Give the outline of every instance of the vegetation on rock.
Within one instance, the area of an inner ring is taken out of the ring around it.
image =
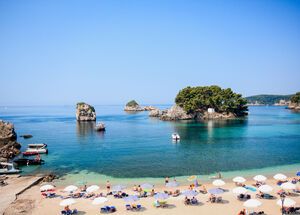
[[[212,85],[214,86],[209,86],[187,87],[181,90],[177,95],[175,100],[176,104],[183,108],[189,114],[200,112],[205,112],[209,108],[214,108],[215,111],[219,113],[231,113],[237,116],[243,116],[247,115],[248,107],[246,106],[247,100],[243,98],[241,94],[234,93],[230,88],[223,89],[218,86]]]
[[[134,100],[129,101],[126,105],[126,106],[133,107],[139,106],[139,104]]]
[[[300,104],[300,92],[297,92],[296,94],[292,96],[290,100],[291,100],[292,103]]]

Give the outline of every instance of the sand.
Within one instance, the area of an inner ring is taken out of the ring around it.
[[[142,205],[143,209],[138,212],[130,211],[126,211],[125,206],[125,201],[121,199],[116,199],[112,196],[108,196],[108,201],[101,205],[92,205],[92,199],[76,199],[77,203],[69,207],[72,209],[76,207],[79,211],[79,214],[100,214],[100,207],[106,205],[114,205],[118,210],[113,214],[133,214],[138,213],[148,215],[162,214],[163,215],[173,214],[177,215],[182,214],[201,214],[230,215],[238,214],[239,211],[243,209],[243,201],[237,200],[235,194],[233,194],[231,190],[237,186],[232,182],[227,180],[225,185],[222,188],[230,190],[220,195],[224,198],[224,203],[208,203],[209,194],[200,194],[196,197],[201,203],[196,206],[185,206],[183,202],[184,196],[174,197],[167,199],[169,206],[168,208],[154,208],[153,205],[154,197],[141,198],[137,203]],[[5,214],[34,214],[38,215],[42,214],[46,215],[59,214],[63,208],[59,206],[60,198],[53,198],[51,199],[42,197],[39,190],[40,184],[29,189],[19,196],[18,199],[23,204],[27,202],[32,206],[33,206],[31,211],[25,211],[22,213],[14,213],[11,207],[7,209]],[[259,199],[262,203],[262,205],[254,211],[265,211],[266,214],[273,215],[280,214],[280,207],[276,203],[278,197],[275,193],[281,188],[276,185],[276,181],[268,179],[265,184],[271,185],[274,189],[270,194],[274,195],[277,199],[269,200]],[[300,206],[300,195],[295,195],[290,197],[297,202],[296,206]],[[56,192],[59,195],[67,195],[62,192],[63,188],[64,187],[57,187]],[[188,185],[184,185],[176,188],[182,191],[188,189]],[[155,191],[167,190],[165,187],[160,185],[161,186],[155,188]],[[210,183],[206,183],[205,185],[207,189],[215,187]],[[255,198],[256,192],[248,191],[252,198]],[[136,194],[129,188],[124,191],[130,194]],[[251,180],[247,180],[246,185],[250,185],[255,182]],[[106,193],[106,190],[102,189],[96,192],[102,192]],[[14,203],[13,209],[16,209],[18,204]],[[104,185],[100,185],[101,188],[104,188]],[[251,208],[249,211],[253,211]]]

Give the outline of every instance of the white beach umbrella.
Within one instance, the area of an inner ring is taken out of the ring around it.
[[[295,205],[296,203],[293,199],[287,198],[285,198],[283,204],[284,207],[291,207]],[[282,206],[282,202],[280,198],[277,202],[277,205]]]
[[[233,182],[239,183],[243,183],[247,180],[246,179],[240,176],[233,178]]]
[[[46,184],[48,185],[42,185],[44,186],[40,187],[40,191],[45,191],[54,189],[54,186],[52,185]]]
[[[283,183],[279,186],[283,189],[286,190],[291,190],[296,189],[296,185],[291,183],[292,182],[286,182],[284,183]]]
[[[267,179],[265,176],[261,175],[256,175],[253,179],[256,181],[261,182],[268,180]]]
[[[282,181],[287,179],[287,176],[283,174],[279,173],[273,176],[273,178],[277,180],[281,180]]]
[[[235,194],[245,194],[249,191],[245,188],[243,187],[237,187],[235,188],[231,191]]]
[[[96,185],[92,185],[90,186],[86,189],[87,194],[88,193],[91,193],[96,191],[100,189],[100,187]]]
[[[95,198],[92,202],[93,205],[96,205],[103,204],[103,203],[108,201],[108,199],[104,197],[99,197]]]
[[[76,203],[77,202],[73,199],[66,199],[62,201],[61,201],[59,205],[62,206],[68,206]]]
[[[220,179],[217,179],[215,180],[211,183],[215,186],[219,186],[218,187],[225,185],[225,182],[224,181]]]
[[[255,199],[251,199],[247,200],[245,203],[244,201],[244,205],[243,203],[244,207],[250,208],[254,208],[259,207],[262,203],[259,201]]]
[[[263,185],[261,186],[257,189],[263,193],[270,193],[273,189],[271,186],[267,185]]]
[[[73,192],[77,190],[79,188],[77,186],[71,185],[66,187],[65,187],[64,191],[69,192]]]

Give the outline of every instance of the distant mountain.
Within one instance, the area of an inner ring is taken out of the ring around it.
[[[294,96],[292,95],[267,95],[261,94],[263,95],[258,95],[246,97],[248,104],[254,104],[269,105],[273,105],[281,100],[286,100],[286,101],[290,100],[291,96]]]

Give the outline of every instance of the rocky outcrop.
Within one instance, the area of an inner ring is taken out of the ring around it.
[[[18,154],[20,153],[20,150],[21,146],[17,141],[16,143],[17,137],[17,135],[14,129],[14,125],[11,123],[0,120],[0,161],[6,161],[12,158]]]
[[[291,102],[288,106],[288,108],[293,110],[300,111],[300,104],[298,103],[293,103]]]
[[[173,105],[171,108],[166,110],[167,111],[162,111],[162,115],[161,113],[160,118],[162,120],[170,121],[177,120],[187,120],[194,119],[195,117],[195,116],[191,114],[187,114],[185,110],[184,112],[184,109],[177,105]]]
[[[131,101],[127,103],[124,109],[124,111],[132,112],[145,111],[150,111],[156,109],[155,107],[151,106],[145,106],[143,107],[138,104],[135,100],[131,100]]]
[[[229,119],[237,117],[232,113],[226,113],[210,112],[206,111],[202,112],[198,112],[194,114],[188,114],[184,109],[177,105],[173,105],[170,109],[164,110],[155,109],[151,111],[150,110],[149,117],[156,117],[162,120],[168,121],[185,120],[199,120],[218,119]]]
[[[76,117],[77,121],[95,121],[96,119],[96,113],[94,107],[88,104],[81,102],[82,103],[77,103],[76,110]]]

